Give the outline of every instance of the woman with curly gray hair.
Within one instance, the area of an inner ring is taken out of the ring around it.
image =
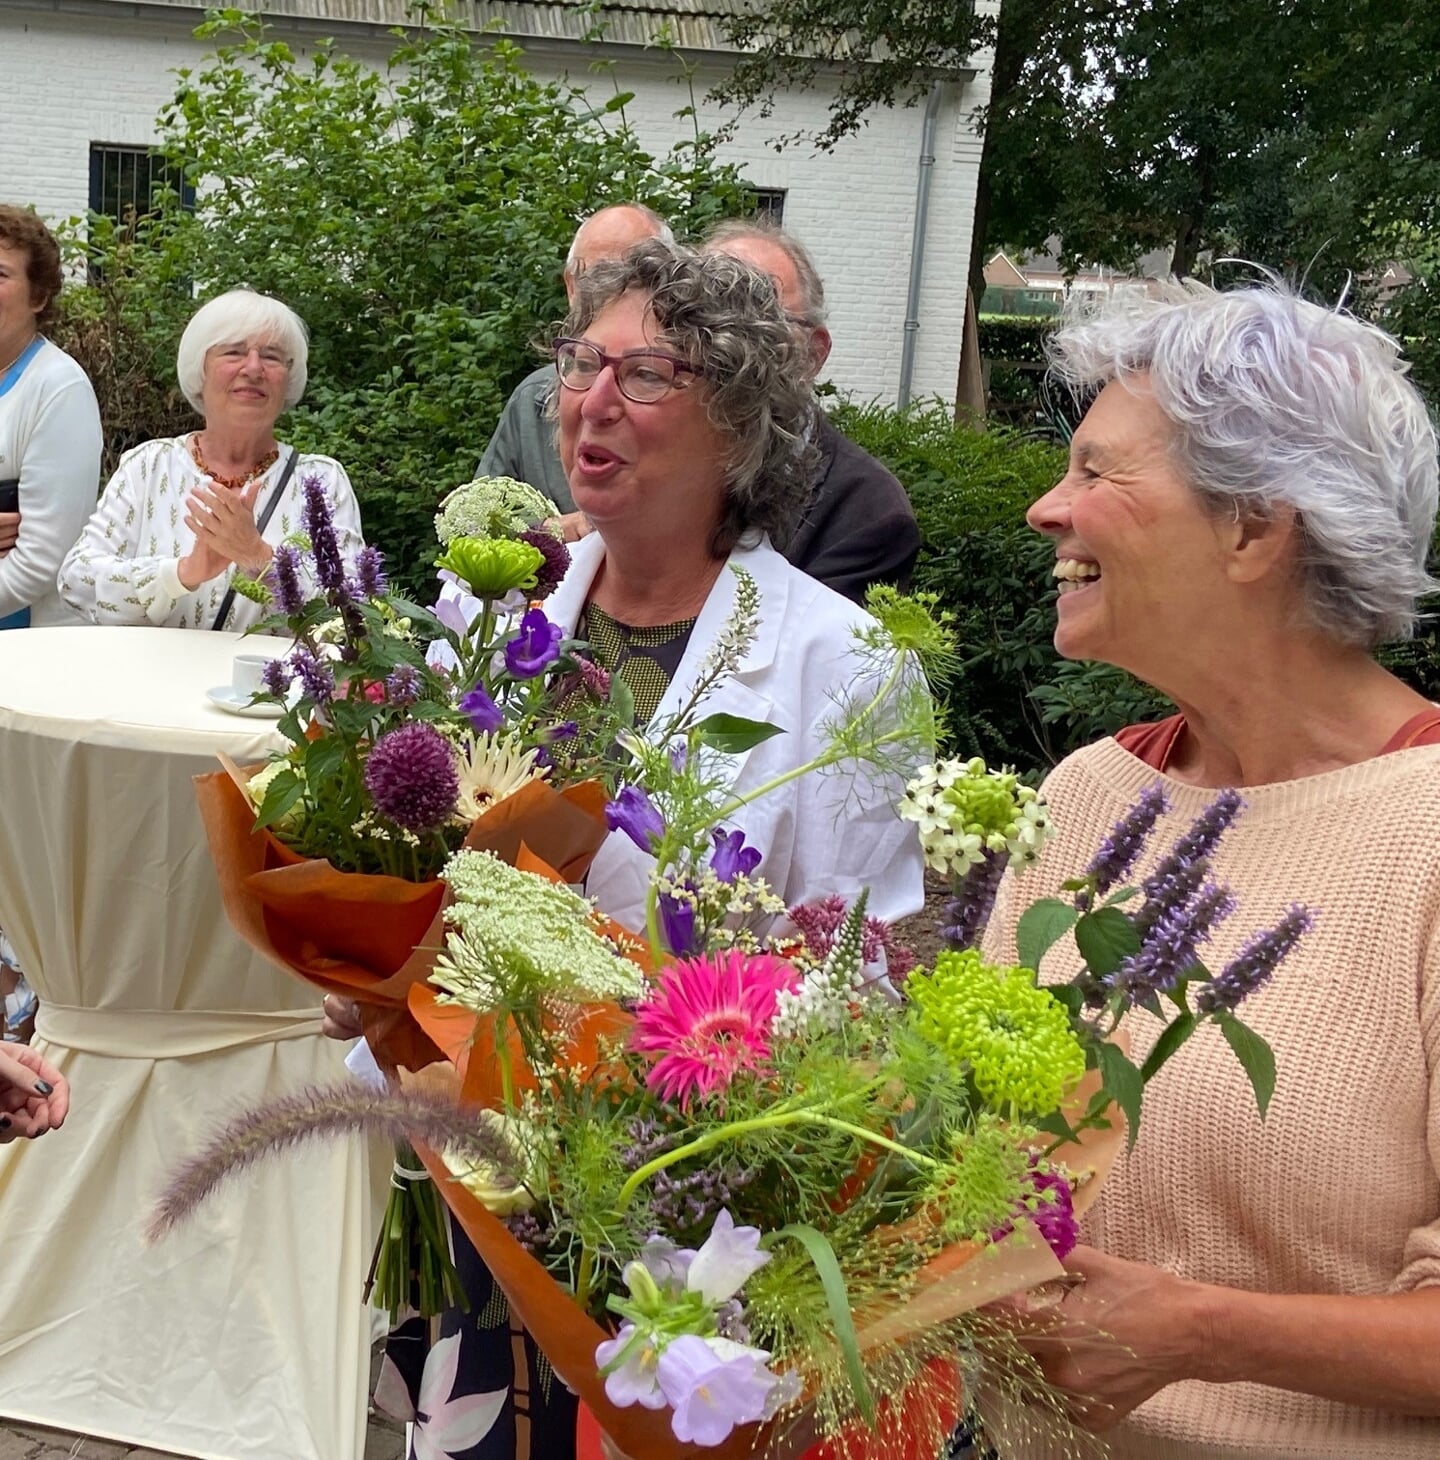
[[[1066,476],[1029,510],[1030,525],[1054,540],[1059,591],[1055,645],[1064,656],[1118,664],[1169,696],[1178,713],[1087,747],[1058,765],[1046,785],[1058,833],[1027,880],[1026,900],[1060,888],[1148,787],[1164,797],[1157,844],[1167,845],[1227,787],[1238,787],[1243,804],[1210,867],[1267,935],[1246,943],[1219,918],[1188,929],[1214,979],[1199,996],[1207,1009],[1250,987],[1243,1017],[1273,1047],[1279,1080],[1263,1120],[1213,1024],[1187,1043],[1148,1090],[1138,1142],[1112,1173],[1069,1263],[1075,1281],[1056,1308],[1018,1320],[1039,1328],[1034,1353],[1084,1424],[1112,1431],[1110,1454],[1152,1460],[1294,1456],[1389,1460],[1440,1454],[1440,849],[1440,711],[1372,658],[1377,645],[1412,632],[1438,505],[1436,433],[1392,339],[1371,325],[1303,301],[1276,284],[1220,293],[1191,283],[1075,316],[1053,337],[1053,368],[1074,390],[1098,393],[1074,437]],[[1003,905],[990,931],[990,952],[1014,955],[1015,908]],[[1130,1055],[1143,1062],[1161,1025],[1140,1021]],[[1058,949],[1045,976],[1070,976]]]
[[[852,631],[870,621],[862,609],[789,564],[769,543],[769,534],[784,532],[808,500],[806,425],[811,405],[807,355],[780,307],[771,278],[732,257],[700,254],[652,240],[580,274],[571,314],[556,345],[559,450],[576,504],[596,528],[572,548],[570,569],[545,606],[549,620],[588,644],[597,664],[629,685],[640,724],[680,711],[712,655],[734,665],[706,696],[706,712],[766,722],[782,731],[735,758],[731,782],[740,793],[772,785],[822,752],[835,708],[882,669],[859,649]],[[413,1456],[445,1454],[455,1460],[515,1460],[518,1412],[526,1417],[529,1456],[565,1460],[575,1454],[576,1404],[527,1339],[518,1365],[501,1296],[468,1241],[455,1232],[455,1260],[471,1310],[441,1315],[438,1344],[392,1338],[389,1351],[397,1375],[409,1374],[420,1435]],[[761,857],[755,871],[789,907],[833,892],[849,899],[868,886],[868,909],[887,921],[918,911],[924,902],[919,836],[894,811],[904,781],[865,766],[848,773],[795,777],[743,807],[725,825]],[[607,915],[634,928],[642,926],[653,857],[617,828],[600,848],[586,879],[586,892]],[[468,1410],[494,1421],[462,1444],[448,1441],[442,1427]],[[736,604],[759,607],[754,632],[733,633]],[[512,1388],[529,1391],[523,1404],[511,1400]]]

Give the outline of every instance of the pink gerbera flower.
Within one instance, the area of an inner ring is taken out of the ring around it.
[[[775,956],[733,951],[674,962],[661,971],[656,988],[638,1009],[630,1040],[633,1051],[659,1056],[647,1074],[646,1085],[664,1100],[678,1099],[684,1109],[695,1096],[704,1098],[726,1089],[739,1071],[761,1068],[770,1057],[770,1030],[777,1008],[777,993],[797,988],[800,978],[793,967]]]

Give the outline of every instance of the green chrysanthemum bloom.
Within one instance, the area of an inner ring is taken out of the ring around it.
[[[445,548],[457,537],[511,537],[557,514],[557,508],[548,498],[527,483],[505,476],[479,477],[457,488],[445,497],[435,520],[438,541]]]
[[[645,980],[636,965],[623,958],[592,927],[592,905],[566,885],[517,869],[486,852],[460,851],[450,861],[442,874],[456,898],[445,914],[449,930],[445,952],[440,954],[430,981],[454,996],[455,1001],[480,1013],[504,1003],[545,994],[575,1003],[638,997]]]
[[[436,560],[436,567],[454,572],[477,597],[498,598],[514,589],[529,589],[535,586],[537,569],[545,561],[542,552],[531,544],[507,539],[466,536],[453,538],[444,554]]]
[[[1036,986],[1034,972],[1022,967],[999,967],[986,964],[975,950],[940,953],[932,973],[912,972],[905,985],[919,1032],[958,1064],[967,1065],[979,1094],[994,1108],[1008,1113],[1043,1116],[1056,1109],[1085,1071],[1085,1052],[1071,1029],[1067,1011],[1049,992]]]

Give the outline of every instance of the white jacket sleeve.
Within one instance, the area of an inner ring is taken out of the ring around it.
[[[94,623],[116,625],[164,624],[186,591],[180,580],[177,556],[138,554],[149,494],[155,489],[151,478],[163,443],[147,443],[128,454],[108,483],[96,509],[61,566],[58,583],[62,597],[73,608]]]
[[[94,508],[99,479],[102,444],[101,422],[94,394],[87,379],[69,380],[47,398],[24,448],[19,477],[21,525],[17,545],[0,559],[0,618],[29,606],[53,593],[59,566]]]

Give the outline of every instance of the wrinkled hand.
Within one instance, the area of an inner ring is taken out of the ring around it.
[[[69,1105],[69,1086],[64,1076],[27,1045],[0,1044],[0,1145],[22,1137],[35,1138],[60,1127],[66,1118]]]
[[[21,513],[0,512],[0,556],[3,556],[17,545],[21,520]]]
[[[329,1038],[346,1041],[359,1038],[363,1033],[358,1002],[328,993],[322,1001],[322,1033]]]
[[[577,511],[546,520],[546,526],[559,532],[564,542],[569,543],[578,541],[593,531],[593,526],[583,512]]]
[[[195,535],[195,545],[190,554],[180,560],[179,571],[182,584],[189,590],[220,575],[232,563],[253,574],[267,567],[273,551],[264,542],[255,523],[254,510],[262,484],[257,479],[238,492],[220,488],[208,480],[199,484],[186,500],[185,523]]]
[[[1091,1247],[1077,1247],[1064,1266],[1080,1280],[1047,1306],[1046,1299],[1029,1293],[988,1310],[1008,1318],[1022,1344],[1038,1362],[1047,1381],[1061,1392],[1072,1420],[1094,1433],[1110,1428],[1162,1388],[1181,1379],[1199,1377],[1198,1366],[1209,1337],[1203,1332],[1201,1286],[1150,1266],[1113,1257]]]

